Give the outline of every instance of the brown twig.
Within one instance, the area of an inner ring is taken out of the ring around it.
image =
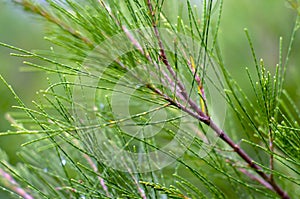
[[[274,191],[274,190],[270,184],[263,179],[256,176],[252,174],[245,169],[240,168],[239,171],[240,171],[246,175],[253,180],[256,181],[267,188],[268,189],[272,191]]]
[[[147,0],[147,3],[151,17],[152,21],[152,25],[154,32],[155,35],[158,41],[158,43],[160,50],[160,57],[162,61],[165,65],[178,86],[180,88],[182,95],[186,100],[192,109],[196,112],[202,117],[200,118],[206,118],[205,120],[209,121],[209,117],[201,110],[193,100],[191,100],[183,84],[178,78],[175,71],[174,71],[169,62],[167,58],[166,53],[164,49],[164,46],[160,37],[160,35],[156,24],[156,20],[154,19],[155,13],[152,6],[151,1],[152,0]]]
[[[256,164],[252,158],[243,150],[241,149],[239,145],[235,144],[233,140],[218,126],[211,120],[209,126],[215,133],[235,151],[252,169],[261,176],[264,180],[270,184],[275,192],[284,199],[288,199],[290,198],[287,193],[272,180],[263,170],[260,166]]]
[[[272,188],[281,198],[286,199],[290,198],[286,192],[274,182],[272,178],[267,175],[259,165],[255,163],[253,159],[243,150],[241,149],[239,145],[235,144],[235,142],[208,116],[192,101],[189,98],[182,83],[178,80],[175,72],[170,65],[165,52],[164,47],[159,34],[155,19],[154,20],[155,13],[151,4],[151,0],[147,0],[147,4],[150,12],[150,16],[152,19],[152,24],[160,49],[160,56],[163,62],[164,63],[181,90],[183,95],[190,105],[193,110],[199,115],[195,117],[193,113],[192,116],[196,118],[200,121],[205,123],[207,125],[226,143],[257,173],[261,176],[263,180],[270,184]],[[182,105],[175,102],[171,103],[184,111],[189,111],[188,113],[190,114],[190,111],[183,108]],[[165,99],[168,100],[168,96],[165,96]]]
[[[288,199],[290,198],[287,193],[282,190],[282,188],[277,185],[272,178],[267,175],[260,166],[255,163],[253,159],[230,138],[219,126],[215,124],[213,120],[209,120],[209,123],[206,118],[202,118],[201,116],[196,114],[192,111],[191,111],[181,104],[177,102],[154,87],[150,85],[148,85],[148,89],[149,88],[155,92],[160,95],[166,100],[168,101],[173,105],[187,113],[202,122],[209,126],[222,140],[226,143],[252,168],[263,180],[258,181],[261,182],[265,182],[261,185],[266,186],[266,182],[270,185],[266,187],[272,187],[272,191],[273,190],[283,199]]]

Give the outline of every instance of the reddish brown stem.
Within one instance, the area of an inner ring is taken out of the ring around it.
[[[160,50],[160,57],[162,61],[167,68],[171,75],[174,79],[181,91],[182,96],[184,97],[187,102],[194,111],[202,117],[200,118],[205,118],[208,120],[209,117],[201,110],[193,100],[191,100],[186,90],[184,85],[182,83],[178,78],[175,71],[174,71],[169,62],[167,58],[166,53],[164,49],[164,46],[160,37],[160,35],[157,27],[156,22],[154,18],[155,13],[152,6],[151,1],[152,0],[148,0],[147,2],[149,10],[151,15],[152,21],[152,25],[154,32],[155,35],[158,41],[158,43]]]
[[[233,141],[225,132],[212,121],[210,121],[210,123],[208,125],[211,129],[215,131],[220,138],[225,142],[246,162],[247,162],[250,167],[257,173],[267,182],[268,182],[277,194],[283,199],[288,199],[290,198],[286,192],[282,190],[282,188],[277,185],[263,170],[260,166],[256,164],[250,156],[236,144]]]
[[[256,176],[252,174],[245,169],[239,169],[239,171],[240,171],[246,175],[253,180],[256,181],[267,188],[268,189],[274,191],[271,185],[263,179]]]
[[[166,56],[165,50],[158,31],[155,19],[154,20],[155,13],[151,4],[151,0],[147,0],[147,4],[149,9],[152,20],[152,24],[160,49],[160,55],[161,59],[166,66],[168,70],[172,76],[175,80],[182,92],[183,97],[185,98],[190,105],[193,111],[187,109],[179,103],[175,102],[167,96],[162,93],[158,93],[158,91],[153,88],[151,89],[164,97],[167,100],[182,110],[190,114],[199,120],[207,125],[225,142],[253,169],[262,177],[264,181],[266,181],[279,196],[284,199],[288,199],[290,198],[274,181],[271,176],[269,177],[263,170],[260,166],[256,164],[250,156],[243,150],[219,127],[211,120],[209,116],[204,113],[191,99],[190,101],[188,94],[186,93],[184,85],[178,80],[175,72],[170,65]],[[198,115],[194,114],[194,110]]]
[[[155,19],[154,20],[155,13],[151,4],[151,0],[147,0],[147,4],[149,9],[152,20],[152,24],[156,38],[157,38],[160,49],[160,55],[161,59],[166,66],[168,70],[172,76],[175,80],[182,92],[183,97],[185,98],[190,105],[193,111],[188,110],[180,104],[173,101],[166,96],[164,98],[182,110],[190,114],[194,117],[198,119],[199,121],[203,122],[207,125],[225,142],[253,169],[268,183],[269,183],[272,188],[281,198],[286,199],[291,198],[275,183],[273,179],[266,174],[260,166],[256,164],[250,156],[243,150],[219,127],[211,120],[209,116],[204,113],[191,99],[190,101],[188,94],[187,94],[184,86],[178,79],[175,72],[169,63],[158,31]],[[192,114],[194,110],[198,115]],[[163,95],[162,93],[159,95]]]
[[[252,168],[263,180],[258,182],[265,182],[261,185],[265,186],[270,187],[283,199],[288,199],[290,198],[286,192],[282,190],[282,188],[278,186],[272,178],[267,175],[259,165],[255,163],[253,159],[230,138],[220,127],[211,120],[207,120],[206,116],[203,118],[179,103],[175,101],[171,98],[161,92],[161,91],[150,85],[148,85],[148,88],[160,95],[166,100],[170,102],[172,106],[173,105],[180,109],[189,114],[193,117],[206,124],[226,143]],[[268,184],[269,186],[266,185]]]

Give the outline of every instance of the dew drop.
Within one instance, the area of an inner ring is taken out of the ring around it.
[[[100,109],[104,109],[104,104],[102,103],[99,104]]]
[[[64,167],[66,164],[66,160],[64,159],[63,160],[62,158],[61,163]]]

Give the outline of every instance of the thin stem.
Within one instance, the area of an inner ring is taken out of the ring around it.
[[[203,117],[199,115],[198,115],[193,111],[189,109],[188,108],[177,101],[174,100],[167,95],[166,95],[152,85],[150,84],[148,84],[147,87],[156,93],[161,96],[171,104],[169,105],[172,105],[187,113],[198,120],[206,124],[209,124],[209,120],[210,121],[208,117]]]
[[[204,118],[196,114],[181,104],[175,101],[173,101],[173,99],[168,96],[164,94],[159,90],[152,86],[153,85],[148,85],[148,89],[149,88],[155,92],[160,95],[166,100],[168,101],[173,105],[189,114],[193,117],[204,123],[210,127],[219,137],[233,149],[235,153],[236,153],[260,176],[263,180],[258,182],[265,182],[260,184],[264,185],[265,187],[267,182],[277,194],[283,199],[288,199],[290,198],[286,192],[280,187],[278,186],[274,180],[266,174],[260,166],[254,162],[254,160],[229,137],[213,120],[207,120],[206,116]]]
[[[243,173],[253,180],[256,181],[264,186],[268,189],[272,191],[274,191],[274,190],[270,184],[263,179],[256,176],[252,174],[245,169],[241,169],[243,168],[239,169],[239,171]]]
[[[98,173],[98,169],[96,164],[93,161],[90,156],[89,156],[85,154],[83,154],[84,157],[92,168],[95,173]],[[98,179],[103,189],[104,190],[107,197],[111,197],[110,192],[109,194],[108,188],[105,183],[104,179],[98,175]]]
[[[271,173],[270,176],[270,180],[273,181],[274,181],[273,175],[272,171],[273,173],[274,167],[274,157],[273,152],[274,152],[273,133],[271,129],[269,131],[269,148],[271,153],[270,155],[270,159],[269,161]]]
[[[254,161],[245,151],[241,149],[239,145],[235,144],[231,138],[218,126],[211,120],[209,125],[208,126],[217,133],[217,135],[233,149],[245,162],[247,162],[250,167],[255,170],[255,172],[259,174],[265,181],[269,183],[277,194],[283,199],[288,199],[290,198],[286,192],[280,187],[265,173],[264,172],[262,168],[254,162]]]
[[[156,38],[157,38],[160,49],[160,56],[163,62],[172,76],[175,80],[179,87],[183,96],[187,101],[192,109],[192,111],[163,93],[151,85],[146,85],[153,91],[160,95],[166,100],[170,102],[172,106],[173,105],[189,114],[195,118],[209,126],[216,134],[236,152],[251,168],[255,170],[256,173],[261,176],[263,180],[269,184],[276,193],[284,199],[288,199],[290,198],[286,192],[282,190],[282,188],[277,185],[272,178],[267,175],[259,165],[255,163],[253,159],[230,138],[218,125],[214,123],[215,122],[199,108],[189,97],[187,93],[183,84],[179,81],[175,72],[171,66],[167,58],[162,41],[160,37],[159,33],[154,16],[155,14],[151,2],[151,0],[147,0],[147,4],[152,18],[152,24]],[[264,182],[262,185],[267,186]],[[195,115],[194,111],[197,113]]]
[[[206,115],[209,116],[207,105],[205,91],[202,82],[200,78],[197,74],[197,69],[194,62],[193,58],[191,57],[189,62],[188,60],[188,65],[193,74],[193,81],[194,79],[197,83],[198,88],[198,92],[200,95],[200,103],[203,113],[204,111]]]
[[[0,176],[8,181],[10,185],[8,185],[12,190],[25,199],[33,199],[35,198],[28,193],[22,188],[20,186],[14,179],[13,177],[2,169],[0,167]]]
[[[76,38],[80,39],[81,40],[87,45],[91,48],[95,47],[94,46],[93,42],[73,28],[62,21],[60,19],[53,16],[44,9],[38,6],[33,4],[26,0],[13,0],[17,3],[21,5],[25,8],[31,10],[31,11],[40,15],[49,21],[57,25],[64,30],[68,32]]]
[[[172,87],[175,87],[175,84],[165,71],[153,60],[149,54],[145,52],[143,48],[140,44],[134,37],[126,27],[127,26],[122,26],[122,28],[126,35],[130,41],[137,49],[143,56],[145,56],[148,61],[153,64],[157,71],[161,72],[163,75],[164,79],[159,78],[162,83],[164,83],[166,79],[169,85],[172,85]]]
[[[147,4],[149,9],[152,20],[152,26],[156,37],[158,41],[158,43],[160,50],[160,57],[163,63],[164,63],[171,75],[174,79],[181,91],[182,96],[183,96],[193,110],[199,114],[202,118],[207,118],[208,121],[209,119],[209,118],[197,105],[193,100],[191,100],[187,92],[186,91],[185,87],[182,83],[178,78],[175,71],[174,71],[169,62],[167,58],[166,53],[164,49],[164,46],[160,37],[160,35],[157,27],[156,22],[154,18],[155,13],[152,6],[151,1],[152,0],[147,0]]]
[[[128,172],[134,181],[134,182],[137,187],[139,193],[142,199],[147,199],[144,189],[142,189],[139,182],[135,176],[134,176],[132,171],[130,167],[127,165],[126,160],[125,161],[123,155],[121,158],[124,164],[127,169]]]

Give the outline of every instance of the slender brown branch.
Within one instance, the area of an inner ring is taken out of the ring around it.
[[[174,79],[178,85],[182,95],[190,105],[192,111],[163,93],[151,85],[146,85],[153,91],[160,95],[166,100],[170,102],[173,105],[184,111],[200,121],[206,124],[226,143],[257,173],[263,179],[262,182],[265,182],[261,185],[267,186],[266,183],[268,183],[272,188],[281,198],[286,199],[290,198],[286,192],[282,188],[277,185],[271,177],[267,175],[259,165],[255,163],[253,159],[243,150],[218,126],[211,119],[208,115],[207,115],[198,107],[196,103],[191,100],[188,95],[183,84],[179,81],[175,72],[171,66],[167,58],[162,41],[159,34],[154,16],[155,14],[151,2],[151,0],[147,0],[148,7],[152,18],[152,24],[156,38],[157,38],[160,49],[160,55],[161,59],[166,66],[171,75]]]
[[[270,184],[263,179],[256,176],[252,174],[245,169],[240,168],[239,171],[240,171],[246,175],[253,180],[256,181],[267,188],[268,189],[272,191],[274,191],[274,190]]]
[[[197,118],[205,123],[205,122],[209,121],[209,117],[206,115],[204,113],[197,105],[193,100],[191,100],[184,86],[177,77],[176,73],[175,72],[171,66],[166,56],[166,55],[163,44],[161,39],[155,22],[153,17],[155,13],[153,12],[153,8],[150,0],[148,0],[148,7],[150,11],[152,18],[153,23],[153,27],[156,37],[157,37],[160,49],[160,56],[163,62],[167,67],[168,70],[171,74],[175,81],[178,85],[180,89],[179,97],[182,98],[182,97],[187,101],[190,106],[197,114],[191,113],[194,112],[185,107],[184,108],[182,104],[178,104],[178,106],[181,110],[185,110],[189,112]],[[148,60],[149,61],[154,64],[157,69],[160,69],[147,53],[145,53],[139,43],[134,39],[132,35],[129,34],[129,32],[125,26],[121,26],[121,24],[113,14],[102,0],[99,0],[101,6],[105,8],[108,13],[115,21],[115,23],[121,27],[129,39],[133,44]],[[164,71],[160,70],[159,71],[161,72],[171,85],[175,84],[174,83]],[[173,101],[171,98],[164,96],[165,99],[170,102]],[[199,118],[197,115],[198,113],[200,116]],[[160,90],[158,94],[161,92]],[[203,92],[203,90],[200,91]]]
[[[137,49],[143,56],[145,56],[148,61],[154,65],[155,69],[163,74],[164,79],[160,79],[160,81],[165,81],[165,80],[174,87],[175,87],[175,84],[165,71],[161,68],[158,65],[151,57],[148,53],[145,52],[143,48],[140,44],[134,37],[126,27],[127,26],[122,26],[122,28],[126,35],[130,41]]]
[[[160,95],[166,100],[168,101],[173,105],[189,114],[195,118],[209,126],[222,140],[226,143],[252,168],[263,180],[258,181],[261,182],[265,182],[261,184],[266,187],[272,187],[272,191],[273,190],[283,199],[288,199],[290,198],[287,193],[272,180],[263,170],[259,165],[255,163],[253,159],[230,138],[220,127],[211,120],[208,121],[206,117],[204,118],[196,114],[192,111],[188,109],[168,96],[162,93],[162,92],[151,85],[148,85],[148,89],[149,88],[155,92]]]
[[[260,166],[255,163],[251,157],[236,144],[233,141],[228,135],[211,120],[210,119],[207,115],[199,109],[199,108],[193,101],[189,100],[189,98],[186,92],[184,87],[180,81],[178,81],[176,74],[170,65],[166,56],[166,54],[164,50],[163,44],[160,38],[160,37],[154,17],[155,14],[151,3],[151,0],[147,0],[148,7],[152,18],[152,23],[154,30],[155,34],[157,38],[160,49],[160,55],[162,59],[163,63],[164,63],[182,91],[183,92],[183,96],[187,99],[192,109],[198,113],[201,117],[200,121],[205,123],[206,124],[213,130],[217,133],[219,137],[231,147],[243,160],[247,162],[249,166],[255,170],[263,179],[271,185],[275,192],[283,198],[288,199],[289,197],[286,192],[285,192],[265,173],[264,172]],[[177,108],[180,108],[185,111],[186,110],[179,107]],[[208,118],[206,119],[202,120],[204,119],[202,118]]]
[[[154,18],[155,13],[152,6],[151,1],[152,0],[147,0],[147,4],[149,9],[152,20],[152,25],[154,32],[155,35],[158,41],[158,43],[160,50],[160,57],[163,63],[164,63],[171,75],[174,79],[181,91],[182,96],[184,97],[193,110],[197,112],[201,117],[202,118],[207,118],[208,121],[209,119],[209,118],[197,105],[193,100],[191,100],[183,84],[178,78],[175,71],[174,71],[169,62],[167,58],[166,53],[164,49],[164,46],[160,37],[160,35],[156,24],[156,20]]]
[[[183,105],[171,98],[167,95],[162,92],[158,89],[153,86],[154,85],[148,84],[147,87],[159,95],[163,97],[166,101],[170,102],[170,105],[172,105],[187,113],[198,120],[206,124],[209,124],[209,120],[210,121],[207,117],[203,117],[199,115],[193,111],[189,109],[185,106]]]
[[[110,8],[101,0],[99,0],[100,5],[105,9],[118,26],[120,26],[128,38],[141,54],[145,56],[148,61],[153,64],[154,64],[155,68],[162,73],[164,77],[172,88],[176,88],[175,84],[164,70],[158,66],[158,64],[151,58],[149,54],[145,52],[141,45],[139,43],[124,25],[121,25],[120,21],[118,20],[110,10]],[[190,100],[188,100],[193,108],[193,109],[198,111],[198,114],[202,114],[201,111],[202,113],[201,109],[198,109],[197,105],[190,99],[189,98],[186,92],[184,91],[179,92],[175,91],[176,92],[176,96],[184,100],[188,99]],[[167,62],[169,67],[167,68],[173,71],[172,73],[171,73],[173,77],[176,77],[177,82],[178,80],[176,74],[173,70],[168,61]],[[161,40],[159,40],[160,42],[160,47],[163,47],[162,44]],[[158,33],[157,27],[156,29],[155,27],[156,33]],[[201,116],[200,118],[202,119],[205,117]],[[181,84],[179,84],[183,86],[180,87],[183,87],[184,86]],[[162,93],[160,90],[159,93]],[[152,6],[151,4],[151,8],[152,10]],[[164,80],[160,80],[163,81],[164,83]]]
[[[152,85],[147,85],[147,87],[158,94],[175,106],[189,114],[195,118],[209,126],[213,130],[214,130],[217,135],[226,143],[257,173],[264,180],[261,180],[263,186],[270,187],[280,196],[284,199],[288,199],[290,198],[287,193],[282,190],[282,188],[277,185],[272,179],[272,178],[267,175],[259,165],[255,163],[253,159],[243,150],[219,127],[211,120],[209,116],[204,113],[197,105],[197,104],[190,99],[187,93],[183,84],[179,81],[175,72],[171,66],[166,56],[165,50],[157,28],[156,23],[154,19],[154,13],[152,5],[151,0],[147,0],[148,6],[152,19],[152,24],[156,38],[157,38],[160,50],[160,56],[162,61],[166,66],[171,75],[175,81],[178,85],[182,95],[189,104],[192,110],[189,109],[180,103],[163,93]],[[140,49],[140,46],[135,46],[139,49]]]
[[[243,150],[241,149],[239,145],[235,144],[231,138],[218,126],[217,126],[211,119],[210,124],[207,125],[218,134],[217,135],[233,149],[253,170],[257,173],[267,182],[271,185],[274,190],[280,197],[284,199],[288,199],[290,198],[287,193],[272,180],[263,170],[260,166],[256,164],[252,158]]]

